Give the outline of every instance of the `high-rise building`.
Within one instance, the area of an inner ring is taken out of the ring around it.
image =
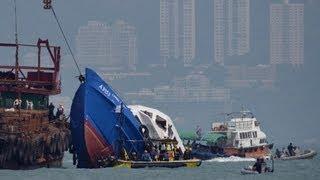
[[[118,20],[111,26],[112,30],[111,43],[111,51],[110,56],[108,59],[115,65],[127,65],[127,67],[134,70],[137,63],[137,49],[136,42],[137,40],[136,35],[135,28],[124,21],[122,20]]]
[[[195,0],[160,0],[160,56],[163,63],[166,64],[169,59],[177,59],[182,58],[185,65],[189,65],[195,57]]]
[[[214,61],[219,64],[224,64],[225,56],[244,55],[250,51],[250,0],[213,0],[213,6],[214,25],[213,29],[214,41]]]
[[[88,66],[92,66],[101,67],[106,66],[114,68],[119,67],[126,67],[130,69],[134,69],[137,62],[137,54],[136,37],[135,28],[122,20],[118,20],[113,24],[106,25],[100,22],[94,21],[89,21],[87,26],[80,27],[76,39],[77,54],[80,61],[82,65]]]
[[[195,37],[196,32],[195,15],[195,0],[182,0],[183,6],[183,17],[182,15],[183,23],[182,33],[183,37],[182,44],[183,48],[183,52],[182,52],[184,64],[186,65],[190,65],[192,61],[195,57],[195,46],[196,42]]]
[[[83,66],[94,65],[102,65],[106,63],[107,57],[107,52],[108,48],[107,39],[110,33],[111,33],[111,29],[109,27],[102,23],[97,21],[89,21],[87,25],[79,28],[78,33],[76,39],[76,43],[77,55],[80,61]]]
[[[284,0],[283,2],[273,3],[270,6],[270,64],[285,64],[300,65],[304,63],[304,3],[292,3],[288,0]]]

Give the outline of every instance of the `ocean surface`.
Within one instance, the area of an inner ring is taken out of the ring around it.
[[[192,179],[229,180],[236,179],[234,180],[249,179],[260,179],[303,180],[320,180],[320,155],[316,156],[314,159],[310,160],[280,161],[275,161],[275,172],[270,174],[250,175],[241,175],[240,170],[242,168],[253,164],[254,159],[244,159],[235,157],[227,158],[219,158],[203,162],[201,166],[197,168],[184,168],[170,169],[164,168],[136,169],[116,168],[94,169],[77,169],[72,166],[71,156],[67,153],[64,162],[63,168],[44,168],[33,170],[21,170],[17,171],[7,170],[0,170],[0,180],[78,180],[85,180],[92,179],[97,180],[120,179],[141,180],[146,179],[150,179],[154,180],[159,179],[187,180]]]

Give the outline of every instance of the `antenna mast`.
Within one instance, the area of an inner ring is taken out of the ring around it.
[[[17,5],[16,0],[13,0],[14,4],[14,8],[15,22],[15,42],[16,46],[15,59],[15,80],[18,80],[19,74],[18,76],[19,64],[19,49],[18,42],[19,44],[18,39],[18,27],[17,23],[18,25],[17,18]]]

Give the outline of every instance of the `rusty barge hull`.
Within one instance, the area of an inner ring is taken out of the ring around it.
[[[38,167],[56,166],[61,166],[61,162],[63,157],[64,151],[68,150],[70,142],[70,132],[65,121],[58,121],[49,123],[48,115],[48,111],[42,110],[19,110],[12,112],[6,112],[5,109],[0,109],[0,168],[11,169],[26,169]]]

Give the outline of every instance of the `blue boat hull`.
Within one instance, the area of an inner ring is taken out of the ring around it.
[[[142,154],[144,150],[144,141],[143,136],[140,131],[140,124],[136,119],[130,110],[121,99],[108,84],[101,79],[95,72],[90,69],[86,69],[86,81],[80,85],[73,100],[70,117],[71,119],[71,130],[74,148],[78,161],[77,166],[80,168],[91,168],[100,167],[99,162],[112,158],[118,158],[121,150],[125,149],[127,153],[135,152],[138,156]]]

